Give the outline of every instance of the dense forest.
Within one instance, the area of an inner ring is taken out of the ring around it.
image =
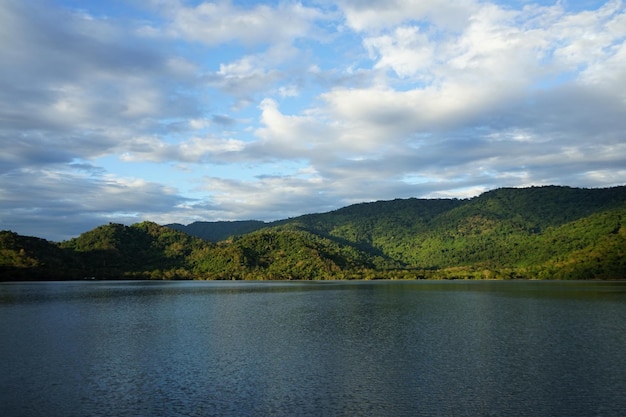
[[[339,279],[626,279],[626,186],[592,190],[548,185],[543,187],[497,189],[470,199],[403,199],[357,204],[326,213],[311,214],[269,223],[257,221],[222,222],[197,222],[186,226],[178,224],[163,226],[148,222],[131,225],[111,224],[100,226],[73,239],[58,243],[5,231],[0,232],[0,271],[2,280],[57,279],[300,279],[308,280]]]

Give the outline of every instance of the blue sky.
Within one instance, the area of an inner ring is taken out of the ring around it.
[[[403,198],[471,197],[494,188],[553,184],[583,187],[603,187],[626,184],[626,7],[623,1],[531,1],[427,0],[255,1],[111,0],[105,1],[1,0],[0,9],[0,228],[60,241],[109,222],[132,223],[150,219],[159,223],[250,219],[271,220],[330,210],[358,202]]]

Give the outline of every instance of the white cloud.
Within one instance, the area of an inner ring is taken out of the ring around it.
[[[157,137],[152,136],[150,137],[137,137],[123,147],[128,150],[121,155],[121,159],[126,162],[138,162],[142,161],[155,162],[171,162],[194,163],[196,164],[211,161],[220,161],[221,158],[228,159],[227,155],[230,153],[237,153],[243,150],[245,146],[245,142],[238,140],[228,138],[224,139],[209,137],[192,137],[189,139],[181,142],[169,143]]]
[[[259,106],[261,112],[260,121],[262,126],[253,132],[260,139],[248,146],[246,152],[251,159],[257,158],[262,159],[309,159],[314,158],[320,144],[333,138],[329,128],[313,115],[286,115],[281,112],[276,101],[272,99],[264,99]]]
[[[173,13],[171,25],[169,29],[171,33],[189,40],[197,41],[210,45],[216,45],[233,41],[249,44],[287,43],[294,39],[307,35],[314,21],[324,17],[318,9],[305,7],[300,3],[280,3],[275,7],[263,4],[259,4],[249,8],[238,7],[229,1],[203,2],[194,7],[179,6]]]
[[[266,89],[268,85],[273,85],[282,78],[280,71],[273,69],[267,69],[262,65],[257,65],[258,61],[254,57],[246,56],[237,61],[220,65],[220,69],[215,73],[207,76],[207,80],[209,85],[217,88],[241,100],[250,101],[252,96],[257,93]]]
[[[314,173],[304,171],[290,175],[272,176],[264,176],[251,181],[213,177],[205,178],[204,188],[210,196],[205,206],[207,213],[211,218],[226,220],[255,219],[260,220],[277,220],[291,216],[304,206],[310,207],[309,212],[319,212],[337,208],[335,198],[324,193],[328,186]],[[201,203],[198,208],[202,207]]]
[[[430,43],[428,37],[424,34],[420,32],[420,28],[415,26],[409,27],[403,26],[395,29],[393,35],[383,35],[365,39],[364,43],[369,52],[371,57],[376,58],[380,53],[380,57],[375,66],[377,68],[390,68],[395,71],[398,76],[403,77],[412,77],[422,70],[428,69],[431,66],[434,59],[434,45]]]
[[[56,222],[68,231],[71,213],[78,213],[80,227],[93,227],[104,219],[171,221],[284,217],[339,207],[354,202],[410,196],[467,196],[494,187],[552,183],[585,186],[607,186],[623,182],[626,89],[626,12],[623,1],[609,1],[597,9],[570,8],[572,2],[514,2],[419,0],[260,3],[157,0],[133,3],[132,15],[96,13],[87,2],[79,13],[69,9],[60,0],[0,1],[0,196],[7,207],[0,217],[0,227],[31,229]],[[97,10],[108,9],[104,1]]]
[[[479,2],[472,0],[459,0],[455,1],[437,0],[395,0],[383,2],[376,2],[357,0],[343,0],[339,3],[346,17],[346,21],[351,28],[357,31],[376,31],[395,26],[411,21],[431,22],[448,30],[459,31],[464,28],[470,15],[478,7]]]
[[[291,97],[297,97],[299,94],[299,89],[297,86],[293,85],[286,85],[288,86],[283,86],[279,87],[278,92],[278,93],[282,98]]]
[[[28,169],[13,170],[10,175],[0,178],[0,195],[4,197],[0,213],[3,229],[15,230],[22,234],[57,240],[67,239],[96,226],[110,221],[121,222],[149,220],[155,215],[170,212],[173,207],[187,200],[176,194],[176,190],[140,179],[121,178],[111,175],[95,176],[80,174],[70,170],[48,169],[44,170]]]

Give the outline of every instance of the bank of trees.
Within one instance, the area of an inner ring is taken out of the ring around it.
[[[359,204],[327,213],[307,215],[274,223],[236,222],[202,223],[202,231],[226,238],[217,243],[191,235],[193,226],[175,229],[148,222],[128,226],[117,224],[103,225],[74,239],[59,243],[25,237],[6,231],[0,233],[0,271],[3,279],[53,279],[91,277],[106,278],[172,279],[511,279],[521,278],[558,279],[626,278],[626,228],[626,186],[603,189],[576,189],[565,187],[537,187],[525,189],[505,189],[495,190],[469,200],[444,199],[438,200],[410,199]],[[219,224],[218,234],[211,228]],[[252,231],[238,234],[236,229]]]

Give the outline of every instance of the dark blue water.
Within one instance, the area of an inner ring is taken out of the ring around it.
[[[626,283],[570,282],[299,282],[125,282],[0,283],[0,414],[4,416],[299,416],[624,416],[626,407]]]

